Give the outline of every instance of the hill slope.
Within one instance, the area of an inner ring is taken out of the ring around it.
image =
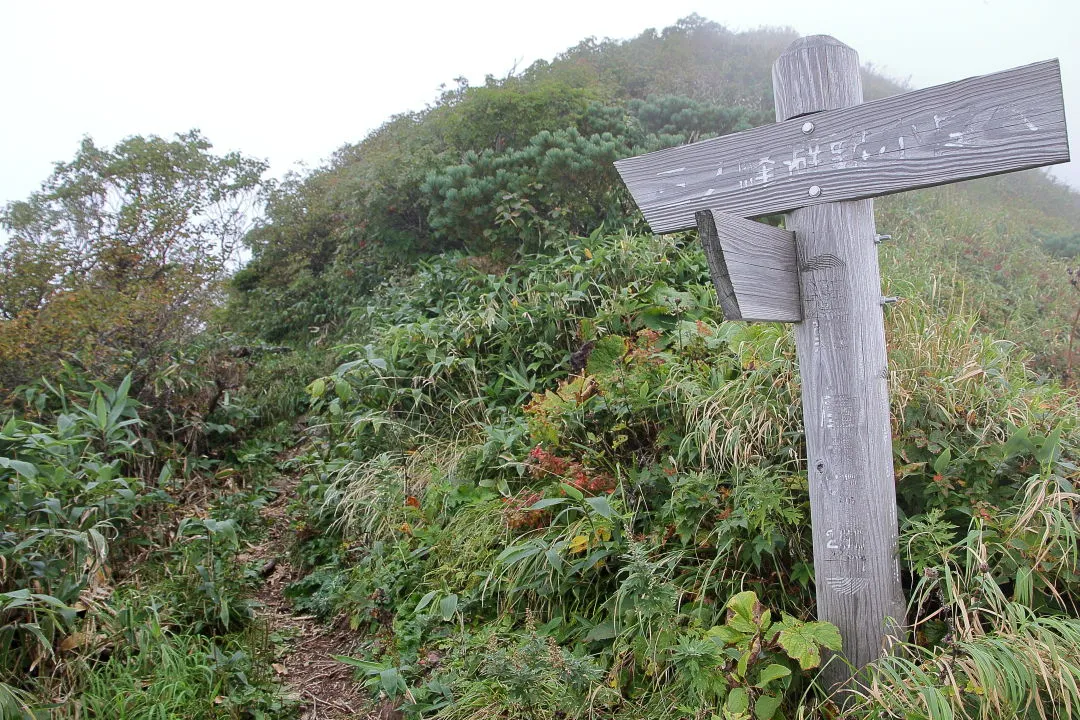
[[[364,284],[349,309],[336,288],[321,301],[323,331],[344,341],[342,366],[309,386],[326,438],[312,459],[304,521],[319,530],[303,551],[315,571],[296,590],[300,607],[345,616],[372,636],[359,664],[386,702],[414,713],[454,717],[664,717],[837,710],[812,687],[819,652],[835,643],[829,627],[813,623],[813,587],[797,372],[788,328],[723,324],[693,234],[650,237],[609,169],[614,158],[770,121],[769,63],[792,38],[782,31],[739,34],[694,18],[626,42],[585,43],[516,77],[450,93],[423,113],[397,119],[294,188],[335,209],[323,238],[346,237],[315,276],[333,283],[341,273]],[[1059,651],[1056,673],[1076,662],[1075,407],[1073,396],[1035,378],[1034,371],[1064,375],[1076,296],[1064,263],[1049,251],[1070,246],[1080,213],[1076,195],[1035,172],[882,199],[878,205],[879,228],[897,238],[881,255],[889,291],[907,299],[888,314],[898,492],[903,520],[905,581],[918,634],[895,660],[882,661],[855,714],[1018,711],[1029,702],[1064,702],[1033,684],[1010,685],[999,678],[1040,662],[1025,649],[1036,638]],[[251,313],[251,298],[298,290],[267,281],[266,254],[238,281],[240,307]],[[886,80],[867,74],[871,96],[900,90]],[[784,640],[794,633],[807,639],[797,650]],[[1045,613],[1028,626],[1024,607]],[[267,254],[280,246],[260,233]]]
[[[374,717],[507,718],[1068,717],[1080,701],[1080,576],[1076,529],[1080,407],[1068,386],[1078,296],[1066,267],[1080,247],[1078,196],[1035,172],[888,197],[876,203],[879,230],[895,236],[881,255],[887,293],[905,297],[886,314],[903,579],[912,631],[894,655],[880,659],[844,707],[817,679],[821,664],[841,648],[835,627],[816,621],[799,380],[790,326],[724,322],[694,233],[653,236],[634,208],[610,163],[620,157],[772,121],[769,64],[794,36],[775,29],[736,34],[696,16],[627,41],[586,41],[515,76],[449,90],[423,111],[396,116],[359,144],[342,147],[327,166],[273,187],[264,222],[246,237],[253,260],[235,276],[221,317],[177,315],[196,335],[145,362],[118,345],[108,373],[77,353],[9,396],[0,449],[0,717],[25,717],[53,706],[58,717],[239,717],[356,716],[357,696],[332,697],[350,666]],[[896,93],[900,86],[866,72],[868,96]],[[105,342],[117,337],[107,322],[90,313]]]
[[[447,91],[425,111],[397,116],[358,145],[343,147],[327,167],[284,183],[273,197],[265,226],[249,236],[254,259],[235,280],[234,321],[273,340],[305,337],[312,326],[332,335],[348,321],[349,308],[394,270],[430,253],[459,248],[509,257],[519,248],[532,251],[562,233],[588,234],[599,226],[640,228],[641,220],[609,163],[621,156],[772,122],[771,62],[794,37],[788,30],[734,33],[694,15],[661,32],[648,31],[630,41],[585,41],[549,62],[538,62],[520,75]],[[1080,217],[1080,196],[1035,171],[883,200],[879,210],[881,228],[903,238],[911,252],[905,274],[926,298],[932,275],[955,277],[988,330],[1020,333],[1017,339],[1036,355],[1039,367],[1064,372],[1073,303],[1064,264],[1047,255],[1074,256],[1080,247],[1075,238]],[[869,71],[863,73],[868,98],[898,93],[904,88]],[[290,305],[288,319],[262,308]],[[948,257],[949,269],[932,267]]]

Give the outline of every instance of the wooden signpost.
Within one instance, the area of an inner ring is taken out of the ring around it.
[[[1059,68],[1056,59],[863,104],[857,52],[827,35],[800,38],[779,57],[773,69],[777,124],[618,161],[616,167],[655,233],[697,228],[726,319],[794,322],[804,410],[818,615],[840,627],[846,657],[858,669],[882,654],[904,623],[905,603],[901,586],[882,306],[872,196],[1069,161]],[[778,212],[787,212],[784,230],[745,219]],[[831,664],[826,680],[839,683],[851,675],[842,664]]]

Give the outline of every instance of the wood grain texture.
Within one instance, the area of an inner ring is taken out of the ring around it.
[[[699,234],[726,320],[798,322],[803,318],[794,234],[789,231],[721,212],[704,211],[697,214]],[[733,303],[737,317],[729,316],[726,303]],[[730,293],[732,299],[724,298]]]
[[[846,658],[859,668],[881,655],[904,620],[905,609],[898,555],[898,534],[886,374],[887,363],[872,199],[815,205],[795,210],[787,216],[786,227],[795,233],[804,321],[795,326],[806,438],[818,617],[840,627]],[[860,85],[857,57],[852,51],[841,64],[821,60],[777,61],[777,108],[800,108],[806,103],[778,97],[780,92],[795,92],[818,83],[785,74],[816,73],[828,66],[828,82]],[[829,684],[843,683],[851,676],[847,666],[831,662],[824,676]],[[796,52],[838,56],[830,42],[816,47],[803,43]],[[854,88],[832,96],[850,98],[859,96]]]
[[[712,212],[708,211],[699,211],[696,215],[696,220],[699,238],[703,247],[710,273],[725,320],[743,320],[742,312],[735,294]]]
[[[773,74],[774,97],[777,104],[777,115],[788,119],[835,108],[842,108],[863,104],[862,85],[834,81],[830,68],[843,68],[850,64],[853,56],[857,65],[857,52],[833,37],[824,34],[797,39],[774,63]],[[798,82],[798,87],[789,85]]]
[[[749,218],[816,204],[869,197],[1068,161],[1069,155],[1058,61],[1050,60],[990,75],[972,78],[851,107],[832,109],[756,129],[617,161],[617,169],[654,232],[661,233],[694,228],[696,211],[710,208]],[[780,59],[774,67],[774,83],[788,99],[776,101],[783,118],[790,111],[800,115],[827,102],[850,101],[861,97],[861,89],[827,89],[852,52],[825,35],[818,46],[805,43]],[[815,196],[809,194],[815,185],[821,192]],[[804,133],[804,124],[812,123],[813,129]]]

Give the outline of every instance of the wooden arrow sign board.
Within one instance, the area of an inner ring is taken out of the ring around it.
[[[724,213],[705,210],[696,214],[699,234],[725,319],[732,320],[798,322],[803,319],[794,233]]]
[[[698,228],[726,319],[793,321],[802,387],[818,616],[839,626],[847,659],[858,669],[880,656],[904,625],[905,604],[901,584],[883,317],[872,201],[873,196],[1068,161],[1069,157],[1058,63],[1050,61],[863,104],[857,53],[831,36],[815,36],[797,40],[774,64],[775,125],[618,161],[616,166],[655,233]],[[824,671],[826,683],[844,683],[852,675],[845,664],[834,662]],[[787,211],[784,230],[747,220],[751,217]]]
[[[969,79],[851,107],[826,112],[619,161],[614,164],[654,232],[663,233],[694,228],[697,210],[721,210],[748,218],[821,203],[858,199],[1068,161],[1069,155],[1058,61],[1052,60],[998,73]]]

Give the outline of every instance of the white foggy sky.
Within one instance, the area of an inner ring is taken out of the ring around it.
[[[344,143],[358,141],[394,113],[422,108],[436,97],[439,85],[464,75],[474,84],[557,54],[586,37],[627,39],[650,27],[660,29],[693,12],[736,30],[788,25],[803,34],[829,33],[856,49],[862,59],[892,77],[923,87],[1057,57],[1061,60],[1067,112],[1074,128],[1080,128],[1080,2],[1073,0],[908,0],[898,3],[844,0],[668,0],[664,2],[561,0],[450,2],[242,2],[193,0],[162,2],[0,0],[0,204],[27,197],[50,174],[53,162],[71,160],[83,134],[110,145],[134,133],[170,136],[197,126],[220,152],[235,150],[271,161],[271,175],[280,176],[300,161],[313,168]],[[1080,189],[1080,161],[1056,168],[1055,173]]]

